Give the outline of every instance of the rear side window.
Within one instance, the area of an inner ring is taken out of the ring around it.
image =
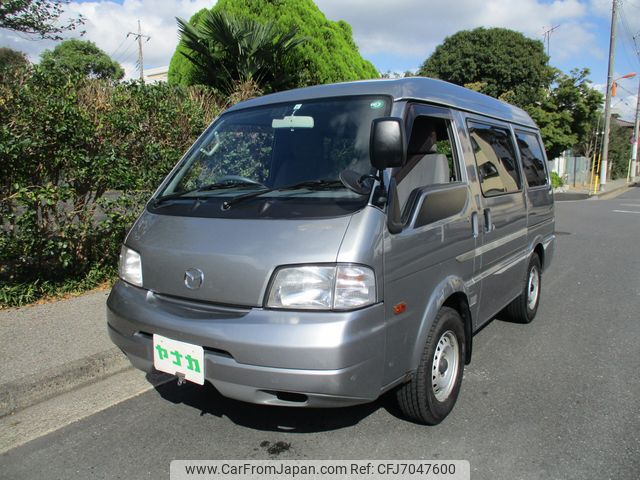
[[[547,172],[545,167],[545,163],[543,151],[537,135],[528,132],[516,131],[516,136],[519,150],[523,165],[525,176],[529,187],[543,186],[547,184]]]
[[[479,174],[483,195],[487,197],[516,192],[521,189],[521,183],[516,161],[516,156],[511,134],[508,129],[475,122],[469,122],[469,130],[471,142]]]

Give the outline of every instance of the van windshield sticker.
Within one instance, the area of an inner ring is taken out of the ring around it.
[[[385,103],[383,100],[377,100],[370,103],[370,108],[373,109],[379,109],[384,107]]]

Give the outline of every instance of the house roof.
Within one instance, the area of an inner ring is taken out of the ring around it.
[[[636,125],[632,122],[627,121],[623,120],[616,116],[612,115],[612,120],[618,125],[625,128],[629,128],[633,129]]]

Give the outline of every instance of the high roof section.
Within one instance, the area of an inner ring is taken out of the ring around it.
[[[393,97],[395,101],[404,100],[415,100],[454,107],[465,111],[474,112],[526,126],[535,126],[534,122],[524,110],[494,98],[444,81],[422,77],[409,77],[411,78],[370,80],[316,86],[286,91],[268,95],[242,102],[230,108],[230,111],[246,108],[277,103],[287,103],[327,97],[351,96],[356,95],[387,95]]]

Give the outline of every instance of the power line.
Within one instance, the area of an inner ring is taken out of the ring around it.
[[[127,47],[122,52],[118,54],[117,58],[114,58],[118,61],[121,62],[125,61],[123,60],[128,54],[128,53],[133,46],[135,46],[135,40],[132,40]],[[124,39],[127,40],[127,38]]]
[[[621,85],[619,84],[617,84],[617,88],[620,88],[625,91],[629,94],[631,95],[635,95],[636,94],[632,92]]]
[[[125,37],[120,43],[116,49],[109,55],[111,58],[115,58],[114,57],[118,51],[124,44],[127,40],[127,37]]]
[[[126,57],[122,58],[124,59],[120,62],[124,64],[129,63],[133,63],[137,68],[137,63],[135,59],[137,54],[135,51],[131,51]]]
[[[633,106],[629,104],[626,100],[626,99],[621,98],[617,100],[617,102],[613,105],[611,107],[612,109],[618,107],[620,103],[622,103],[631,108],[633,108]]]
[[[637,45],[635,36],[631,32],[631,28],[630,28],[626,13],[622,1],[619,4],[620,9],[619,12],[619,16],[620,22],[626,35],[624,36],[626,41],[633,44],[634,53],[636,53],[631,60],[632,55],[629,54],[625,41],[621,42],[624,52],[627,57],[627,59],[631,61],[631,63],[638,63],[640,59],[640,53]]]
[[[636,52],[636,53],[640,58],[640,47],[638,41],[639,43],[640,32],[638,32],[638,33],[632,36],[633,41]]]

